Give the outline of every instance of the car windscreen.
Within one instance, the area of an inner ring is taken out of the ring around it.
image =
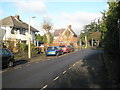
[[[54,50],[56,48],[52,47],[48,47],[47,50]]]

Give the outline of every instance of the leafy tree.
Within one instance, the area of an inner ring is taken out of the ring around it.
[[[47,43],[47,38],[45,34],[41,37],[43,37],[43,42],[46,43]]]
[[[115,57],[118,56],[116,57],[120,56],[118,54],[120,49],[119,48],[119,35],[120,31],[119,33],[120,29],[118,27],[119,23],[118,25],[118,20],[120,20],[120,10],[119,12],[120,8],[120,2],[108,2],[109,6],[109,9],[107,13],[106,21],[106,25],[107,31],[105,35],[105,50],[107,50],[109,52],[113,53]]]
[[[39,34],[37,35],[36,36],[36,40],[43,41],[43,37]]]

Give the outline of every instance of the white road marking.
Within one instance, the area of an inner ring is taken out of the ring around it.
[[[77,65],[79,62],[76,62]]]
[[[71,69],[71,67],[68,68]]]
[[[62,73],[65,74],[67,72],[65,71]]]
[[[75,65],[76,64],[73,64],[73,68]]]
[[[60,76],[57,76],[57,77],[52,80],[55,81],[60,78],[58,77]]]
[[[45,87],[46,89],[48,85],[45,85],[41,90],[45,89]]]

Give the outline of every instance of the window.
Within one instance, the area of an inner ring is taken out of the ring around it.
[[[8,56],[10,54],[5,50],[3,48],[2,52],[2,56]]]
[[[12,31],[11,29],[11,34],[15,34],[13,29]]]
[[[20,34],[21,34],[25,35],[26,31],[24,28],[20,28]]]

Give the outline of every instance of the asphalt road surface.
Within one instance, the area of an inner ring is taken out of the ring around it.
[[[70,69],[72,65],[73,67],[74,65],[74,64],[80,60],[82,60],[86,57],[92,54],[96,53],[100,53],[103,51],[99,50],[93,50],[87,49],[85,50],[81,50],[64,55],[57,58],[54,58],[51,60],[40,62],[33,63],[29,63],[25,64],[27,66],[21,66],[15,67],[3,72],[2,75],[2,88],[43,88],[41,89],[47,88],[49,84],[51,84],[56,81],[56,80],[60,78],[60,75],[65,74],[67,69]]]

